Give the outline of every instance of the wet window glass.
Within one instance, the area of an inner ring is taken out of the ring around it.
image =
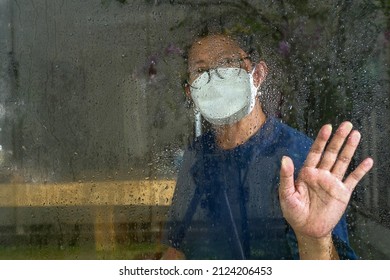
[[[390,7],[388,1],[248,1],[105,0],[97,1],[2,0],[0,7],[0,259],[150,259],[173,258],[200,259],[291,259],[324,257],[346,259],[390,259],[390,195],[387,185],[390,179],[389,119]]]

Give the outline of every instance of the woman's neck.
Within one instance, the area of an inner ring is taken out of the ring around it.
[[[227,125],[215,127],[216,136],[216,140],[219,147],[226,150],[234,148],[246,142],[250,138],[261,128],[265,121],[266,117],[262,109],[259,101],[256,101],[255,106],[250,114],[246,116],[241,120],[231,125]]]

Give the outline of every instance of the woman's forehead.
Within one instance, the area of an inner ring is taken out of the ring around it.
[[[198,39],[194,42],[190,50],[189,55],[189,59],[191,62],[195,62],[199,60],[205,61],[218,59],[224,56],[234,56],[243,53],[243,50],[239,46],[237,42],[227,36],[221,35],[211,35],[206,37]]]

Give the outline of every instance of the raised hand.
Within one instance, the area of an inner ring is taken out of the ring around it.
[[[332,127],[328,125],[323,126],[320,131],[295,182],[294,181],[294,166],[292,160],[288,157],[283,157],[280,174],[280,183],[279,194],[282,211],[285,218],[291,226],[298,238],[303,237],[314,240],[329,238],[334,227],[338,223],[346,209],[353,191],[357,184],[362,178],[373,166],[373,161],[370,157],[362,161],[355,170],[344,179],[344,175],[354,154],[360,140],[360,134],[357,130],[352,131],[352,124],[349,122],[343,122],[335,133],[328,145],[327,144],[332,132]]]

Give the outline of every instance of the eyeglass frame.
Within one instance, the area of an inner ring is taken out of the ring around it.
[[[242,67],[242,62],[243,64],[244,60],[249,59],[250,61],[250,56],[245,56],[247,57],[239,58],[228,58],[230,57],[225,58],[224,57],[225,61],[230,59],[233,60],[234,60],[233,63],[234,63],[237,62],[239,63],[239,67],[223,67],[222,63],[221,63],[215,67],[211,67],[206,70],[199,71],[200,68],[198,68],[199,75],[195,78],[192,80],[194,81],[202,75],[202,74],[207,73],[209,78],[206,84],[207,84],[210,82],[211,78],[210,71],[215,70],[220,79],[224,79],[225,78],[221,76],[218,71],[218,68],[238,68],[246,70]],[[199,89],[196,87],[192,86],[190,82],[189,83],[189,78],[185,80],[183,85],[184,85],[185,88],[189,87],[191,89]],[[191,73],[188,74],[191,75]]]

